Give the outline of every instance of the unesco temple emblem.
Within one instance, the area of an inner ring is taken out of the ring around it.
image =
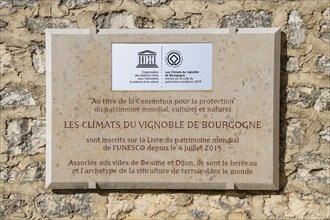
[[[139,64],[135,67],[138,68],[158,68],[157,64],[156,63],[156,54],[158,53],[149,50],[145,50],[138,53],[139,59]]]

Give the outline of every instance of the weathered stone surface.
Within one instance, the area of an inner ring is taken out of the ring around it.
[[[128,13],[134,16],[139,17],[149,17],[148,8],[150,8],[143,4],[142,0],[139,0],[138,2],[135,0],[128,0],[123,1],[117,1],[122,3],[118,5],[115,11],[117,12],[115,13],[121,13],[123,14]]]
[[[187,207],[188,211],[188,215],[187,218],[207,219],[212,218],[211,216],[212,216],[214,209],[218,209],[219,205],[218,203],[219,197],[211,197],[207,198],[207,196],[203,195],[194,195],[193,198],[193,202]],[[212,206],[212,207],[209,206],[213,205]]]
[[[202,219],[205,215],[206,217],[206,215],[205,211],[200,211],[196,209],[192,209],[190,212],[192,217],[198,219]]]
[[[154,24],[153,20],[147,18],[141,17],[137,17],[135,20],[134,25],[138,28],[145,29],[149,29],[154,28]]]
[[[45,120],[29,119],[20,119],[18,120],[14,120],[7,123],[6,139],[8,143],[8,150],[7,154],[11,157],[21,155],[32,155],[44,152],[45,144],[45,126],[46,128]]]
[[[80,7],[85,6],[90,3],[98,1],[96,0],[61,0],[61,4],[63,4],[67,6],[67,7],[71,9],[75,8],[79,8]]]
[[[6,7],[7,8],[15,8],[13,9],[28,7],[33,7],[37,6],[38,0],[1,0],[0,4],[0,8]]]
[[[326,89],[320,89],[318,98],[316,100],[314,107],[314,109],[320,112],[324,112],[322,111],[329,112],[330,110],[330,101],[329,103],[330,97],[330,92],[328,88]]]
[[[295,105],[301,108],[307,108],[314,107],[314,109],[320,112],[325,111],[330,111],[330,105],[328,100],[330,99],[330,91],[327,89],[322,89],[316,90],[315,88],[309,87],[288,87],[287,90],[287,103],[290,105]]]
[[[15,72],[14,60],[13,56],[13,52],[7,47],[5,43],[1,44],[0,45],[0,75],[5,75],[3,74]]]
[[[224,0],[206,0],[213,3],[222,4],[224,3]]]
[[[264,211],[269,219],[284,219],[282,218],[289,219],[327,219],[328,215],[326,210],[326,206],[322,205],[322,202],[326,202],[326,199],[324,195],[317,193],[312,194],[306,196],[296,192],[291,192],[288,196],[282,195],[273,195],[265,199]]]
[[[235,212],[239,213],[243,212],[243,213],[248,211],[251,207],[250,206],[249,200],[245,198],[234,197],[228,196],[223,196],[218,202],[219,208],[221,211],[226,213],[227,214],[232,213],[230,212]]]
[[[108,14],[108,13],[97,16],[96,19],[97,28],[102,29],[112,28],[113,29],[132,29],[136,28],[135,25],[135,18],[133,15],[126,13],[121,13],[113,12],[115,13]]]
[[[32,55],[32,62],[34,69],[38,72],[36,73],[40,73],[44,74],[45,72],[46,67],[45,66],[46,61],[45,58],[45,49],[44,45],[36,43],[35,43],[31,45]]]
[[[110,194],[108,197],[108,204],[106,205],[108,209],[108,218],[113,219],[120,219],[124,217],[127,214],[134,210],[135,206],[134,199],[134,197],[129,196],[124,199],[120,199],[117,194]]]
[[[5,27],[9,24],[8,23],[4,21],[0,20],[0,31]]]
[[[249,199],[232,196],[211,196],[195,194],[185,194],[181,193],[177,194],[164,194],[161,196],[147,193],[139,196],[133,194],[123,193],[125,194],[117,193],[113,193],[108,196],[108,218],[113,219],[124,219],[130,216],[134,216],[138,219],[142,218],[153,219],[157,219],[162,218],[166,219],[170,218],[187,219],[232,219],[229,217],[245,217],[242,219],[248,219],[248,214],[252,209]]]
[[[169,1],[170,0],[143,0],[143,2],[145,5],[152,6],[158,6]]]
[[[76,28],[76,24],[73,22],[69,20],[61,18],[44,18],[38,17],[40,18],[28,18],[26,22],[26,25],[29,30],[33,32],[40,33],[44,33],[45,29],[50,28],[57,28],[61,29],[72,28]]]
[[[193,202],[193,196],[191,194],[183,193],[179,193],[174,196],[174,198],[175,202],[180,206],[184,207],[187,206]]]
[[[19,169],[15,167],[16,168],[8,169],[10,168],[6,168],[0,171],[0,179],[8,182],[9,183],[17,182],[19,180],[20,174],[21,173]]]
[[[172,17],[175,13],[170,7],[166,6],[163,6],[159,7],[150,7],[148,10],[150,14],[152,17],[153,18],[157,20],[166,20]]]
[[[43,180],[45,176],[45,162],[39,162],[29,165],[23,170],[22,175],[20,179],[20,181],[25,182],[29,182],[34,181]]]
[[[265,199],[264,208],[264,212],[268,218],[273,218],[280,219],[284,217],[285,213],[288,209],[287,204],[286,206],[287,200],[287,199],[285,196],[281,195],[273,195],[268,198]]]
[[[188,19],[170,19],[164,22],[164,28],[169,29],[182,29],[188,27],[190,23],[190,18],[186,18]]]
[[[325,128],[319,132],[320,138],[329,142],[330,142],[330,127],[327,127]]]
[[[23,205],[23,201],[20,195],[21,194],[13,193],[8,196],[2,195],[0,198],[0,217],[4,217],[14,212],[19,209]]]
[[[301,195],[297,193],[292,193],[290,196],[289,194],[288,203],[287,205],[289,209],[286,215],[287,216],[292,218],[303,219],[306,214],[307,214],[308,210],[305,208],[307,204],[306,203],[305,201],[301,199]]]
[[[60,8],[60,1],[62,0],[53,0],[51,1],[39,1],[39,17],[62,17],[66,15],[67,14],[67,10],[64,10]]]
[[[189,28],[199,28],[201,25],[202,19],[203,21],[203,16],[201,15],[192,15],[190,18],[190,23]]]
[[[328,7],[323,13],[323,19],[320,25],[321,25],[320,32],[321,40],[327,43],[330,43],[330,7]]]
[[[169,0],[169,7],[175,11],[175,16],[173,16],[173,19],[177,19],[179,20],[184,19],[192,15],[197,15],[202,14],[202,13],[207,7],[206,2],[204,1],[190,1],[192,0],[184,1],[180,1],[174,0],[176,1],[171,0],[170,2]]]
[[[201,27],[204,28],[218,28],[219,26],[219,21],[220,21],[217,15],[214,11],[210,10],[208,10],[203,13],[202,15],[203,17],[201,21]]]
[[[251,210],[248,210],[247,213],[251,219],[267,219],[267,217],[263,210],[265,202],[264,199],[268,196],[264,196],[260,195],[261,196],[255,196],[251,198],[251,206],[252,206]]]
[[[56,218],[67,217],[75,215],[79,215],[83,217],[87,217],[93,214],[92,202],[91,195],[86,193],[84,194],[67,195],[55,194],[43,194],[36,197],[34,202],[37,211],[45,218]]]
[[[80,28],[94,28],[95,26],[95,25],[93,20],[96,13],[97,12],[91,11],[82,11],[77,17],[77,26]]]
[[[0,91],[0,107],[4,107],[4,108],[16,106],[20,106],[22,105],[27,106],[31,106],[36,105],[36,101],[33,98],[30,92],[26,89],[19,87],[8,87]]]
[[[271,27],[272,17],[271,13],[270,13],[266,11],[239,11],[239,12],[229,15],[224,16],[221,20],[221,27],[224,28],[232,27],[243,28],[254,28],[267,27]]]
[[[138,197],[134,197],[134,195],[126,194],[110,194],[108,198],[109,205],[107,205],[108,209],[108,217],[111,219],[118,219],[122,218],[126,216],[134,210],[136,216],[141,216],[140,218],[146,217],[147,218],[157,218],[161,217],[165,218],[174,217],[178,213],[178,209],[177,205],[180,204],[182,207],[190,203],[191,199],[187,199],[187,197],[183,194],[179,194],[176,196],[171,196],[166,194],[162,196],[157,195],[147,194]]]
[[[328,197],[327,194],[324,195],[316,192],[308,195],[303,195],[299,198],[303,201],[304,205],[303,206],[306,211],[307,209],[307,212],[305,216],[305,219],[328,219],[329,217]],[[295,194],[297,194],[295,191],[289,198],[291,199]],[[294,208],[298,209],[301,207],[297,206],[296,206],[292,208]]]
[[[5,180],[6,182],[9,178],[9,169],[8,168],[4,168],[0,170],[0,180]]]
[[[303,183],[307,185],[309,189],[313,189],[319,192],[327,193],[328,191],[327,187],[330,182],[330,176],[328,175],[330,167],[329,168],[330,159],[318,154],[310,153],[305,153],[307,154],[295,155],[292,157],[295,162],[297,171],[294,179]]]
[[[31,69],[31,54],[29,50],[27,48],[15,46],[11,46],[5,43],[1,44],[0,45],[0,75],[6,75],[7,77],[12,76],[10,77],[20,76],[28,74],[33,67]]]
[[[294,10],[290,12],[289,17],[288,24],[286,29],[288,36],[288,46],[292,48],[299,48],[301,44],[305,41],[305,30],[306,30],[304,21],[303,21],[299,12],[300,11]]]
[[[319,71],[323,74],[327,76],[330,76],[330,60],[329,58],[325,56],[322,56],[318,58],[316,62],[316,66]]]
[[[18,167],[1,169],[0,172],[0,179],[1,179],[10,183],[17,182],[29,182],[41,180],[45,177],[44,171],[45,169],[45,163],[43,162],[38,162],[29,165],[22,170],[21,171]]]
[[[288,120],[287,133],[286,144],[290,146],[298,146],[304,143],[305,133],[301,120],[297,118],[292,118]]]
[[[286,71],[293,73],[292,72],[300,71],[299,70],[299,59],[295,57],[289,57],[288,62],[287,60]]]
[[[311,107],[314,103],[316,98],[315,90],[314,88],[304,87],[288,87],[287,90],[287,103],[292,105],[296,105],[299,107],[303,108],[307,108]]]

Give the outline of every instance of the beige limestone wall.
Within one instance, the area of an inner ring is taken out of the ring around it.
[[[330,3],[326,0],[261,0],[134,0],[0,0],[0,109],[1,113],[0,126],[0,219],[192,219],[326,219],[330,217],[329,189],[330,135]],[[44,189],[45,169],[45,37],[45,28],[197,28],[220,28],[224,27],[280,27],[282,31],[281,84],[280,191],[222,191],[128,190],[72,191],[68,190],[54,191]]]

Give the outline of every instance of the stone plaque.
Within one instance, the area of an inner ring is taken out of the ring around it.
[[[279,184],[279,90],[280,29],[275,28],[263,29],[217,29],[183,30],[65,30],[49,29],[46,33],[47,67],[47,126],[46,187],[56,189],[72,189],[89,188],[112,189],[201,189],[276,190]]]

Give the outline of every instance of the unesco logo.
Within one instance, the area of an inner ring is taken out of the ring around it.
[[[158,68],[157,64],[156,63],[156,57],[157,53],[153,51],[147,50],[145,50],[138,53],[139,59],[139,64],[135,67],[138,68]]]
[[[173,50],[168,52],[165,59],[168,66],[175,68],[181,65],[182,61],[183,61],[183,57],[181,53],[179,51]]]

